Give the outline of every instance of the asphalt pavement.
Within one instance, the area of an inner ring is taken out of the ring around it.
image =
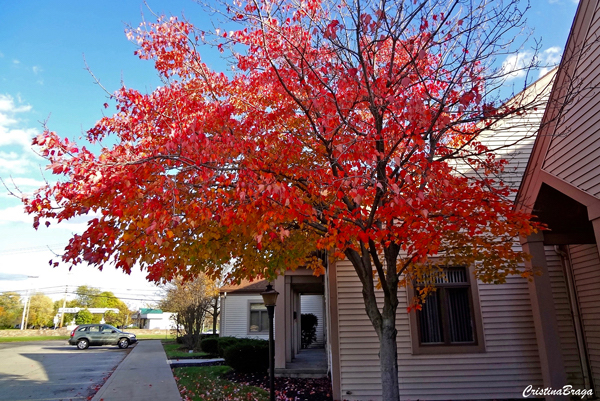
[[[154,400],[167,401],[181,401],[181,397],[170,366],[168,362],[160,340],[142,340],[136,344],[134,348],[112,374],[92,399],[92,401],[150,401]]]
[[[87,400],[100,388],[111,373],[130,351],[120,349],[116,347],[91,347],[83,352],[67,344],[66,340],[54,340],[55,341],[20,342],[0,343],[0,401],[17,401],[25,400],[32,401]]]

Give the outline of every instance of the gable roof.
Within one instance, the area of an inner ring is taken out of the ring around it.
[[[244,280],[238,285],[226,285],[220,288],[220,293],[253,293],[257,294],[265,291],[266,287],[269,282],[265,279],[261,280],[253,280],[255,281]]]
[[[564,53],[558,68],[557,75],[548,102],[536,140],[518,191],[516,195],[515,208],[531,213],[543,180],[541,174],[547,179],[554,178],[547,174],[543,174],[542,167],[552,139],[555,134],[560,114],[564,109],[560,106],[567,95],[567,91],[571,88],[570,84],[579,60],[593,17],[598,2],[582,0],[579,4],[567,41]],[[585,204],[585,201],[577,200]]]

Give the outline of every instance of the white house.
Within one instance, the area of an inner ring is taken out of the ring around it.
[[[239,285],[224,286],[220,289],[221,299],[221,313],[220,330],[221,336],[246,337],[253,338],[268,339],[268,320],[267,311],[260,293],[265,291],[268,282],[264,280],[257,280],[252,282],[244,281]],[[313,313],[318,319],[316,340],[311,347],[324,347],[325,342],[324,303],[322,287],[316,294],[306,292],[300,298],[296,314],[293,319],[298,328],[296,341],[299,345],[300,337],[299,325],[301,314]]]
[[[177,327],[173,317],[177,313],[165,312],[159,309],[145,308],[141,308],[138,312],[133,315],[132,318],[136,325],[141,329],[173,329]]]

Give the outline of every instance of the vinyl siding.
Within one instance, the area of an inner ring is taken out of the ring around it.
[[[250,303],[263,303],[263,298],[259,295],[239,295],[230,294],[222,298],[221,332],[221,336],[244,337],[264,339],[268,339],[268,332],[259,335],[248,333],[249,318],[248,316]]]
[[[528,282],[521,278],[508,278],[505,285],[493,285],[479,284],[480,313],[483,325],[485,352],[477,353],[430,355],[413,355],[410,320],[406,310],[408,297],[404,289],[400,289],[397,323],[397,331],[400,394],[402,400],[481,400],[522,398],[523,389],[529,385],[543,387],[535,330],[530,302]],[[361,293],[361,284],[349,261],[342,261],[337,263],[338,334],[339,342],[341,396],[347,400],[377,400],[381,398],[381,388],[378,353],[379,349],[377,336],[366,314]],[[480,141],[508,163],[500,179],[516,190],[519,186],[526,167],[545,108],[554,73],[542,78],[517,98],[537,104],[537,110],[510,119],[483,133],[480,137]],[[456,169],[468,175],[472,174],[464,165],[457,162]]]
[[[574,73],[580,81],[577,95],[572,103],[566,107],[551,141],[542,169],[556,176],[590,194],[600,197],[600,169],[585,168],[590,164],[596,163],[600,156],[600,115],[597,111],[600,106],[600,94],[596,89],[600,84],[600,69],[596,68],[597,61],[600,56],[600,44],[597,40],[595,33],[600,32],[600,12],[597,5],[592,19],[584,52],[579,59]]]
[[[306,314],[310,313],[316,315],[318,320],[318,324],[316,328],[316,340],[312,345],[322,347],[324,344],[324,327],[323,310],[324,312],[323,295],[301,295],[301,313]]]
[[[509,119],[501,122],[492,130],[484,131],[480,136],[480,141],[496,154],[498,158],[508,161],[504,170],[498,178],[515,190],[518,189],[523,178],[541,121],[544,114],[552,83],[556,71],[552,71],[527,88],[526,92],[517,96],[518,98],[525,97],[525,102],[531,103],[531,110],[520,116],[513,116]]]
[[[600,259],[598,253],[598,249],[596,245],[578,245],[569,247],[572,265],[578,297],[581,316],[583,323],[591,368],[596,392],[600,391],[600,278]]]
[[[528,286],[526,280],[519,278],[509,278],[507,284],[499,285],[479,284],[481,315],[483,322],[486,352],[480,353],[436,355],[413,355],[412,350],[409,317],[406,312],[407,300],[406,292],[401,288],[399,296],[402,302],[398,309],[397,327],[398,331],[399,373],[401,400],[495,399],[520,398],[524,388],[530,384],[542,387],[542,381],[531,309],[529,303]],[[341,383],[341,395],[348,400],[377,400],[381,398],[381,391],[378,352],[378,339],[366,314],[361,294],[361,285],[349,261],[337,262],[338,311]]]
[[[479,141],[495,154],[498,159],[502,159],[507,162],[503,171],[496,176],[491,178],[501,182],[515,191],[508,198],[514,201],[528,164],[529,160],[546,107],[554,79],[557,71],[553,70],[539,79],[508,102],[507,106],[526,104],[529,110],[521,115],[513,115],[509,118],[496,123],[489,129],[482,131],[478,138]],[[462,174],[477,179],[480,173],[475,171],[461,160],[457,160],[449,164],[454,163],[457,170]]]
[[[560,256],[554,250],[553,246],[547,246],[545,249],[546,258],[553,296],[562,353],[567,379],[567,383],[570,384],[575,388],[584,388],[582,372],[573,319],[564,271]]]

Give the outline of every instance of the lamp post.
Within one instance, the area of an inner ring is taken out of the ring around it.
[[[263,291],[261,295],[268,312],[269,322],[269,363],[270,385],[270,401],[275,401],[274,380],[274,357],[275,355],[273,333],[274,334],[273,326],[274,318],[274,311],[276,304],[277,296],[280,294],[275,290],[269,282],[264,293]]]

